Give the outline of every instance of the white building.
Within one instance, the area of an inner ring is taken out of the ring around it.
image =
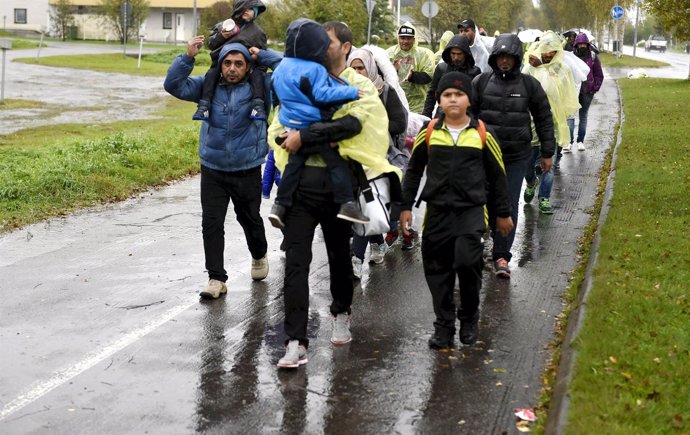
[[[194,3],[197,8],[197,23],[202,10],[212,5],[216,0],[149,0],[149,15],[139,31],[145,35],[146,41],[157,42],[182,42],[190,39],[195,28],[194,17]],[[54,0],[0,0],[0,16],[4,17],[3,30],[16,31],[37,32],[51,29],[50,18],[50,8],[58,1]],[[95,13],[100,0],[71,0],[71,4],[75,7],[74,24],[77,28],[76,38],[81,39],[92,39],[113,40],[117,38],[115,33],[105,25],[101,17]]]

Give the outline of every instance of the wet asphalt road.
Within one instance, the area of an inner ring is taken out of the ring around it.
[[[120,203],[37,224],[0,237],[0,433],[213,433],[516,434],[514,408],[536,406],[542,385],[541,378],[569,274],[576,264],[577,242],[590,217],[598,173],[618,119],[618,92],[614,82],[606,80],[590,110],[587,150],[566,155],[553,185],[554,216],[540,216],[536,204],[522,205],[509,282],[485,273],[478,345],[441,352],[429,350],[426,343],[432,330],[433,312],[421,265],[420,248],[404,253],[396,245],[381,265],[365,266],[365,277],[355,290],[351,344],[336,348],[330,344],[328,269],[319,231],[310,275],[311,295],[309,363],[298,370],[280,371],[274,365],[283,353],[282,300],[283,261],[279,252],[280,233],[268,225],[270,277],[256,284],[249,278],[250,256],[232,212],[227,221],[226,265],[230,275],[227,298],[201,303],[197,294],[205,283],[197,177]],[[262,215],[268,215],[271,201],[262,202]]]

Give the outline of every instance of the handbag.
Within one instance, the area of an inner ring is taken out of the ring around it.
[[[353,230],[358,236],[370,236],[383,234],[390,230],[390,211],[391,203],[390,180],[385,174],[374,179],[370,180],[368,186],[360,191],[358,198],[358,205],[363,214],[369,218],[369,222],[365,224],[355,223],[352,224]]]

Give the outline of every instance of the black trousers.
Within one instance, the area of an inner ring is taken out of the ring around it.
[[[483,258],[482,260],[483,245],[481,239],[485,230],[484,211],[482,205],[456,210],[438,208],[428,204],[422,240],[422,253],[425,276],[432,296],[434,310],[436,317],[434,324],[437,332],[444,335],[455,335],[455,317],[462,321],[472,321],[478,318],[479,297],[482,281]],[[454,290],[456,274],[459,280],[461,305],[457,312],[454,300]]]
[[[285,217],[284,244],[286,251],[285,278],[284,284],[285,330],[288,340],[299,340],[301,344],[308,346],[307,325],[309,314],[309,272],[312,259],[312,243],[317,224],[321,224],[328,257],[330,277],[330,289],[333,300],[330,308],[331,314],[349,313],[353,297],[354,279],[349,250],[349,240],[351,233],[350,223],[336,217],[340,206],[334,200],[327,168],[304,167],[294,198],[293,205],[287,212]]]
[[[234,172],[218,171],[201,165],[201,172],[202,233],[203,237],[206,268],[210,279],[215,279],[225,282],[228,278],[224,265],[224,224],[230,200],[232,200],[233,206],[237,220],[243,229],[249,250],[253,259],[260,259],[266,255],[267,247],[264,225],[259,212],[261,200],[261,166],[244,171]]]

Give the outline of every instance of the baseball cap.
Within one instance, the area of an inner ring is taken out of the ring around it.
[[[402,24],[398,31],[398,36],[410,36],[414,37],[415,35],[415,29],[412,27]]]
[[[473,29],[476,27],[474,21],[471,19],[465,19],[458,24],[458,29],[462,29],[469,28]]]

